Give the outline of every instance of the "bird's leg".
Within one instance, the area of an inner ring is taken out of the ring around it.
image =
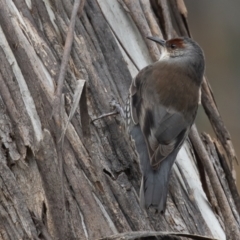
[[[110,103],[110,104],[114,109],[115,107],[114,111],[111,111],[113,112],[103,114],[96,118],[91,121],[92,122],[94,122],[95,121],[106,117],[115,115],[120,114],[122,118],[125,118],[125,114],[123,109],[122,108],[119,103],[118,103],[114,100],[113,99]]]
[[[119,114],[121,115],[121,117],[125,119],[126,115],[125,117],[125,113],[123,109],[120,105],[120,104],[115,101],[117,100],[112,100],[110,103],[110,104],[114,109],[115,107],[115,111]]]

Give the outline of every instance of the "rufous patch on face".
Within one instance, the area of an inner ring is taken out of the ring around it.
[[[180,38],[175,38],[177,39],[172,39],[167,41],[166,44],[167,47],[169,48],[173,48],[175,45],[175,48],[184,48],[185,44],[184,45],[184,40]]]

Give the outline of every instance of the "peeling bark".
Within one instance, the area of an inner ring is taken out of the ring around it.
[[[167,239],[189,239],[191,236],[175,234],[174,232],[206,236],[210,239],[238,239],[239,227],[239,197],[232,174],[233,169],[227,166],[236,157],[229,133],[223,123],[206,79],[203,86],[202,102],[214,130],[218,132],[216,140],[205,134],[200,138],[196,134],[186,141],[178,156],[177,161],[173,168],[169,189],[167,208],[165,215],[157,214],[152,209],[144,210],[140,208],[138,196],[141,176],[136,152],[134,146],[125,132],[120,115],[110,116],[93,121],[99,116],[112,111],[110,102],[115,101],[123,107],[131,81],[138,71],[158,58],[161,50],[152,42],[146,42],[145,35],[157,34],[166,38],[178,35],[190,35],[187,23],[187,13],[183,1],[178,0],[164,1],[131,1],[103,0],[81,1],[76,19],[72,45],[67,67],[63,74],[63,87],[59,94],[60,105],[54,104],[60,71],[68,29],[73,9],[73,1],[61,0],[42,1],[0,0],[0,142],[0,239],[120,239],[124,237],[128,239]],[[78,79],[85,79],[85,85],[81,90],[80,104],[76,106],[74,95]],[[217,185],[213,186],[212,175],[203,160],[209,161]],[[73,104],[75,113],[70,122],[67,121]],[[60,143],[60,134],[68,122],[64,138]],[[199,142],[205,151],[197,148]],[[216,186],[221,189],[216,193]],[[162,230],[168,235],[163,235]]]

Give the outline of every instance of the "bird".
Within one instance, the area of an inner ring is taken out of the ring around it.
[[[203,51],[199,45],[193,40],[187,37],[180,37],[167,40],[160,39],[158,36],[149,36],[148,39],[160,44],[161,48],[161,55],[159,60],[143,68],[132,81],[129,90],[129,96],[125,106],[126,125],[130,135],[135,144],[139,159],[142,176],[140,190],[140,204],[142,208],[146,208],[153,207],[158,212],[165,213],[167,198],[170,173],[175,160],[180,149],[188,135],[191,127],[194,122],[198,108],[201,86],[205,69],[205,59]]]

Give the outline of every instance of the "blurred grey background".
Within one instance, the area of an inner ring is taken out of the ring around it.
[[[185,3],[188,10],[188,21],[193,38],[198,42],[205,52],[206,62],[206,75],[210,83],[221,115],[227,128],[230,132],[232,140],[240,163],[240,126],[239,122],[240,116],[240,25],[240,0],[234,0],[229,1],[221,0],[203,0],[199,1],[189,0],[185,0]],[[214,136],[212,129],[202,107],[200,107],[196,122],[199,130],[209,133]],[[240,191],[240,167],[235,164],[237,172],[237,178],[238,188]]]

